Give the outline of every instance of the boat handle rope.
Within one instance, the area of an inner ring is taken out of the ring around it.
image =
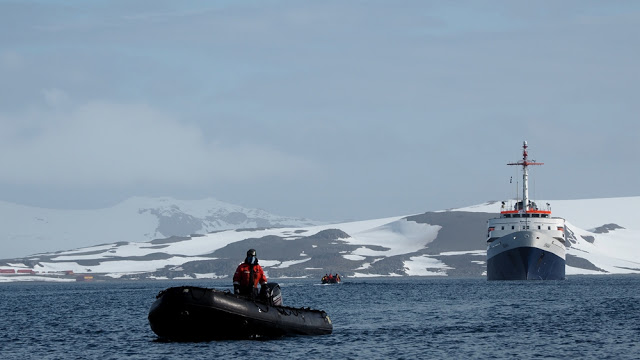
[[[205,297],[205,296],[209,290],[207,289],[200,289],[203,290],[201,295],[199,296],[195,296],[195,293],[191,287],[183,287],[182,290],[183,293],[189,293],[190,297],[196,300],[199,300]]]
[[[262,312],[266,313],[269,312],[269,308],[270,310],[268,303],[266,306],[266,310],[262,309],[260,306],[260,304],[254,301],[254,303],[258,309]]]
[[[276,308],[278,311],[280,313],[287,316],[293,315],[298,316],[299,314],[297,310],[296,309],[286,308]]]

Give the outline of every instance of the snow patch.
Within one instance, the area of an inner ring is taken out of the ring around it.
[[[405,272],[411,276],[447,276],[446,270],[451,268],[441,261],[437,259],[430,257],[426,255],[421,255],[423,256],[411,257],[410,260],[404,261]]]
[[[393,256],[415,252],[424,248],[435,239],[442,226],[426,224],[422,224],[404,219],[399,219],[392,222],[369,229],[353,233],[352,238],[343,239],[351,245],[369,245],[378,246],[389,249],[380,251],[365,247],[361,247],[351,253],[363,256]]]
[[[361,261],[366,259],[366,257],[360,255],[356,255],[350,254],[352,255],[346,254],[348,255],[342,255],[342,257],[348,260],[355,261]]]
[[[356,278],[364,278],[383,277],[401,277],[404,275],[392,273],[384,275],[382,274],[373,274],[361,273],[355,272],[354,275],[353,275],[349,277]]]
[[[307,259],[297,260],[284,261],[277,265],[273,266],[272,267],[272,268],[277,269],[288,268],[289,266],[297,264],[306,262],[312,259],[310,258],[305,258]]]
[[[443,252],[438,255],[444,256],[465,255],[482,256],[486,256],[486,250],[474,250],[470,251],[455,251]]]

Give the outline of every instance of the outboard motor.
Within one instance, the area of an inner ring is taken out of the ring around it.
[[[281,290],[279,284],[275,283],[267,283],[262,288],[263,295],[264,299],[268,304],[276,306],[282,306],[283,300],[282,302],[282,297]]]

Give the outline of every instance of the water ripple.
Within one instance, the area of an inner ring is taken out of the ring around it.
[[[229,285],[221,281],[177,282],[130,282],[51,284],[0,284],[0,303],[3,307],[0,317],[0,352],[2,359],[148,359],[223,358],[314,359],[433,359],[452,358],[485,359],[551,359],[556,358],[607,359],[633,359],[640,353],[640,321],[639,276],[597,276],[591,277],[572,277],[562,282],[488,282],[483,279],[370,279],[343,283],[335,286],[314,286],[314,282],[301,280],[281,281],[285,303],[294,306],[309,306],[327,311],[335,324],[333,335],[310,337],[293,337],[264,341],[218,341],[195,343],[160,342],[150,329],[146,317],[157,292],[167,287],[189,284],[198,286],[223,287]]]

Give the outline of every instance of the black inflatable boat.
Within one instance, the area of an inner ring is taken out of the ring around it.
[[[156,296],[157,300],[151,306],[148,317],[151,329],[162,339],[173,341],[204,341],[222,339],[270,338],[291,335],[324,335],[332,333],[332,324],[328,315],[323,311],[306,308],[297,308],[282,306],[280,290],[278,284],[270,283],[266,293],[255,299],[232,294],[228,291],[188,286],[172,287],[162,291]]]

